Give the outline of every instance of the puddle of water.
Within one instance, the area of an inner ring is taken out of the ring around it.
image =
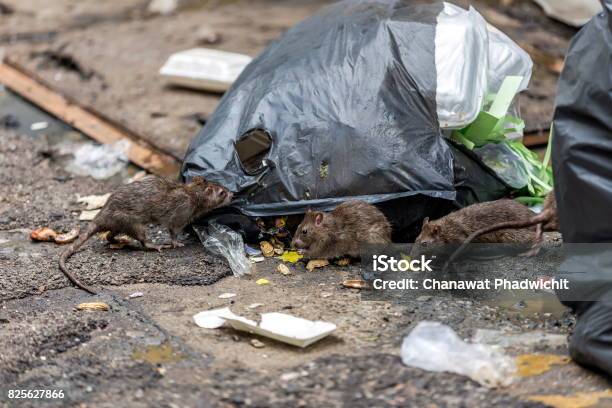
[[[554,294],[543,292],[534,292],[521,291],[517,292],[502,292],[494,298],[483,301],[483,303],[491,307],[496,307],[508,314],[513,314],[525,316],[532,316],[536,314],[542,315],[547,313],[556,318],[562,318],[564,314],[568,309],[562,304]]]
[[[7,114],[12,114],[19,120],[20,126],[14,129],[17,133],[24,134],[35,137],[37,136],[46,135],[50,138],[57,138],[64,134],[73,130],[70,126],[43,111],[0,85],[0,116]],[[31,130],[30,127],[33,123],[47,122],[48,126],[44,129],[38,130]]]
[[[0,85],[0,116],[7,114],[11,114],[17,118],[20,126],[12,130],[17,133],[34,137],[46,137],[50,147],[53,147],[59,151],[64,152],[54,159],[63,167],[73,160],[72,151],[76,148],[73,146],[79,146],[85,143],[97,143],[76,130],[64,122],[40,109],[36,106]],[[120,182],[134,175],[139,169],[130,163],[129,165],[110,179]],[[42,122],[46,122],[48,126],[43,129],[37,130],[32,130],[30,125]]]
[[[132,360],[144,361],[154,365],[179,361],[185,358],[179,353],[168,343],[165,343],[160,345],[148,346],[143,350],[135,351],[132,355]]]

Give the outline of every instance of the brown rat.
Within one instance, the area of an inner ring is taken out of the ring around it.
[[[374,206],[363,201],[353,200],[341,204],[330,213],[308,211],[297,229],[292,243],[294,247],[302,250],[308,259],[326,259],[344,256],[359,257],[361,246],[368,244],[385,244],[391,242],[391,226],[381,211]]]
[[[487,227],[505,221],[517,223],[534,216],[533,212],[527,207],[514,200],[506,199],[474,204],[452,213],[435,221],[430,221],[427,217],[423,223],[422,231],[415,241],[414,252],[433,244],[460,244],[470,237],[477,231],[482,231]],[[480,234],[476,242],[485,243],[523,243],[531,241],[534,236],[533,228],[524,228],[517,229],[502,229]]]
[[[190,223],[215,208],[229,204],[232,198],[232,193],[218,184],[207,182],[201,177],[195,177],[191,183],[184,184],[154,176],[149,177],[118,188],[109,198],[107,202],[93,220],[87,231],[68,249],[61,256],[59,262],[60,268],[70,281],[78,287],[90,293],[95,294],[93,290],[80,283],[67,269],[65,262],[94,234],[108,231],[107,240],[115,244],[117,235],[125,234],[139,241],[144,248],[160,250],[169,246],[157,246],[146,242],[146,226],[151,223],[161,224],[169,229],[173,247],[183,246],[177,239],[179,233]]]
[[[543,243],[543,231],[559,231],[559,223],[557,213],[557,206],[554,191],[551,191],[545,198],[542,212],[536,215],[529,210],[530,214],[519,220],[510,219],[504,222],[494,222],[475,231],[469,235],[458,249],[453,254],[448,261],[449,263],[457,257],[465,248],[470,243],[474,241],[479,237],[488,234],[514,229],[518,230],[528,228],[535,226],[536,229],[531,250],[523,255],[528,256],[537,255]]]

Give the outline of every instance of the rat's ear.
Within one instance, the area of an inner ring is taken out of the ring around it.
[[[314,217],[315,223],[316,226],[322,225],[321,224],[323,220],[323,213],[319,212],[316,212]]]
[[[423,227],[429,223],[429,217],[425,217],[423,221],[422,227],[423,225]]]
[[[441,231],[441,226],[436,224],[431,226],[431,234],[435,236],[439,235]]]

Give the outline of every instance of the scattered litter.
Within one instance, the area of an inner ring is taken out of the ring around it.
[[[321,321],[312,321],[281,313],[269,313],[261,314],[261,319],[259,323],[234,314],[229,308],[222,308],[199,313],[194,316],[194,320],[198,326],[206,328],[218,328],[222,326],[230,326],[236,330],[243,331],[258,335],[303,348],[308,346],[331,334],[337,328],[335,324]]]
[[[531,377],[540,375],[550,370],[553,365],[566,365],[572,360],[567,356],[558,355],[552,354],[525,354],[516,357],[517,373],[520,377]]]
[[[110,308],[108,304],[101,302],[91,302],[87,303],[82,303],[78,305],[77,305],[76,309],[78,310],[85,311],[106,311],[110,310]]]
[[[101,210],[99,209],[95,210],[86,211],[88,210],[86,210],[81,212],[79,219],[81,221],[92,221],[97,215]]]
[[[30,130],[34,131],[43,130],[47,128],[48,126],[48,122],[46,122],[42,121],[44,122],[40,122],[32,123],[30,126]]]
[[[90,176],[99,180],[108,179],[122,170],[127,166],[128,160],[127,154],[131,146],[131,142],[126,140],[122,140],[111,144],[98,145],[90,143],[83,144],[73,152],[74,159],[67,164],[66,170],[74,174],[82,176]]]
[[[329,297],[333,296],[333,294],[328,292],[322,292],[321,295],[322,298],[329,298]]]
[[[278,272],[284,275],[290,275],[291,273],[291,272],[288,267],[284,264],[279,264],[276,269],[277,269]]]
[[[234,293],[224,293],[220,295],[219,294],[218,298],[223,299],[227,299],[235,297],[237,295]]]
[[[160,70],[160,74],[165,77],[173,84],[191,88],[217,92],[223,92],[227,90],[237,78],[246,66],[251,62],[252,58],[246,55],[204,48],[196,48],[172,54]]]
[[[268,279],[262,278],[260,280],[259,278],[256,282],[257,285],[266,285],[270,284],[270,281]]]
[[[78,193],[76,202],[81,203],[86,205],[86,210],[94,210],[102,208],[106,203],[111,195],[111,192],[103,195],[93,195],[85,196],[81,197]]]
[[[261,243],[260,241],[260,247],[262,252],[265,257],[272,257],[274,254],[274,247],[270,243],[266,241],[262,241]]]
[[[325,259],[313,259],[315,260],[310,260],[307,264],[306,269],[310,272],[317,268],[321,268],[326,266],[329,265],[329,261]]]
[[[73,241],[79,236],[80,230],[78,227],[73,229],[67,233],[59,234],[51,228],[46,227],[42,227],[32,231],[30,235],[31,240],[35,241],[46,242],[54,242],[58,244],[65,244],[69,243]]]
[[[249,260],[253,263],[257,263],[262,262],[266,259],[262,256],[251,256],[253,257],[249,257]]]
[[[254,248],[247,244],[245,244],[244,247],[245,247],[245,251],[248,256],[258,256],[262,255],[262,251],[260,249]]]
[[[262,342],[256,339],[251,339],[250,342],[251,346],[255,347],[256,348],[264,348],[265,346],[266,345]]]
[[[490,387],[507,386],[512,382],[516,367],[512,359],[486,345],[465,343],[449,326],[436,322],[422,321],[404,338],[401,349],[401,357],[404,364],[430,371],[441,372],[450,372],[464,375],[485,386]]]
[[[239,277],[246,275],[251,274],[253,265],[246,256],[244,250],[244,244],[242,236],[226,226],[212,222],[207,227],[208,232],[200,226],[194,228],[205,248],[214,255],[221,256],[227,260],[234,276]]]
[[[144,296],[144,293],[142,292],[135,292],[133,293],[128,296],[130,299],[142,297]]]
[[[261,303],[253,303],[248,306],[248,309],[252,309],[250,310],[263,306],[263,304]]]
[[[284,253],[284,249],[283,248],[279,248],[275,247],[274,250],[274,254],[278,255],[282,255]]]
[[[306,347],[327,336],[336,330],[336,325],[331,323],[320,321],[312,321],[281,313],[267,313],[261,315],[261,319],[260,323],[242,317],[230,318],[225,319],[234,329],[249,332],[277,340],[282,342],[300,347]]]
[[[547,333],[540,331],[536,331],[524,333],[509,333],[497,330],[481,329],[477,329],[471,340],[476,343],[486,344],[494,346],[495,345],[503,347],[532,348],[537,346],[551,348],[564,347],[567,343],[567,336],[558,334]]]
[[[351,261],[351,259],[347,257],[348,258],[341,258],[336,261],[336,265],[341,266],[346,266],[350,265]]]
[[[345,287],[359,289],[368,289],[369,285],[367,281],[360,279],[349,279],[343,281],[343,286]]]
[[[289,372],[281,375],[280,378],[283,381],[292,381],[304,375],[309,375],[307,374],[308,373],[304,374],[297,372]]]
[[[150,14],[157,15],[168,15],[173,13],[177,9],[178,5],[178,0],[152,0],[148,3],[147,10]]]
[[[57,236],[57,232],[47,227],[43,227],[32,231],[30,235],[30,237],[33,241],[37,241],[46,242],[54,241]]]
[[[78,238],[80,231],[80,227],[76,227],[72,229],[69,232],[57,235],[54,240],[56,244],[67,244],[72,242],[77,238]]]
[[[295,263],[299,261],[299,260],[303,258],[303,255],[300,254],[296,251],[285,251],[280,258],[283,262]]]
[[[556,0],[534,0],[544,11],[548,16],[567,24],[576,27],[580,27],[587,23],[593,16],[602,11],[602,7],[599,0],[566,0],[562,1]]]
[[[602,399],[612,399],[612,390],[606,390],[604,391],[584,392],[568,395],[537,395],[528,397],[529,400],[540,402],[552,408],[580,408],[599,407],[604,405],[600,403]]]
[[[197,326],[204,328],[211,329],[215,329],[223,326],[225,322],[224,317],[237,317],[228,307],[224,308],[201,312],[193,316],[194,321]]]

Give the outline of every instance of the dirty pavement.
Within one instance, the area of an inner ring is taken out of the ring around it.
[[[1,213],[0,250],[1,344],[0,370],[3,385],[15,389],[51,387],[65,390],[67,401],[93,406],[225,406],[244,405],[267,406],[393,406],[437,404],[443,406],[539,406],[532,398],[549,394],[578,395],[606,391],[606,382],[600,377],[565,360],[529,373],[504,390],[490,390],[464,377],[443,373],[433,373],[404,366],[399,357],[400,340],[421,320],[435,320],[452,326],[462,337],[470,337],[478,329],[501,330],[519,334],[539,331],[566,336],[573,326],[573,318],[552,296],[545,298],[476,301],[446,295],[404,298],[400,302],[362,301],[359,290],[342,287],[342,281],[354,275],[353,267],[330,266],[308,272],[303,264],[289,264],[290,276],[276,271],[279,260],[273,258],[257,264],[257,274],[248,278],[234,278],[227,264],[205,253],[194,237],[188,246],[159,253],[126,249],[112,250],[96,238],[71,260],[72,270],[83,282],[102,289],[99,296],[91,296],[72,287],[57,268],[57,259],[63,247],[50,243],[34,243],[29,238],[30,231],[44,224],[63,232],[75,226],[83,205],[76,202],[76,195],[103,194],[121,181],[96,181],[67,173],[60,158],[49,156],[49,139],[3,130],[0,140],[0,178]],[[191,316],[201,311],[228,306],[236,313],[250,314],[254,303],[260,303],[257,312],[282,311],[307,319],[333,322],[339,327],[333,335],[303,350],[231,329],[207,330],[196,327]],[[542,355],[567,356],[566,345],[545,343],[514,348],[511,355]],[[96,301],[108,303],[110,311],[77,311],[77,304]],[[161,243],[170,238],[154,229],[148,233]],[[255,280],[266,277],[271,283],[259,286]],[[259,349],[251,344],[257,337],[265,346]],[[237,294],[227,300],[218,297],[225,293]],[[130,298],[135,292],[142,292],[143,296]]]
[[[380,406],[451,407],[608,407],[612,400],[609,380],[570,361],[566,339],[575,325],[575,317],[550,293],[521,293],[510,296],[476,298],[446,291],[426,296],[404,296],[386,300],[368,300],[356,282],[352,288],[342,282],[359,278],[359,265],[333,263],[316,268],[280,259],[271,247],[250,276],[235,277],[227,261],[206,252],[197,235],[189,230],[181,237],[186,246],[157,252],[128,246],[112,246],[95,236],[69,262],[70,269],[84,284],[97,288],[98,296],[74,288],[58,268],[57,259],[66,246],[31,240],[31,232],[45,226],[64,234],[77,226],[86,231],[90,221],[80,220],[88,208],[78,198],[103,195],[142,175],[141,169],[128,162],[119,145],[102,178],[90,176],[92,163],[85,163],[84,173],[75,172],[71,154],[84,145],[99,148],[84,135],[0,86],[0,357],[0,406],[40,406],[44,401],[7,399],[8,390],[62,389],[64,399],[46,399],[43,406],[122,407],[218,407],[243,406],[274,407]],[[14,59],[81,104],[88,105],[144,137],[147,142],[181,161],[189,142],[215,108],[221,96],[163,85],[156,72],[170,54],[199,44],[254,56],[290,27],[329,2],[321,1],[257,1],[257,6],[243,1],[154,1],[155,7],[133,0],[107,5],[102,2],[44,2],[25,0],[13,7],[11,2],[0,0],[0,46]],[[535,63],[531,88],[520,97],[527,132],[535,143],[548,133],[561,61],[574,29],[549,19],[530,1],[481,1],[477,5],[484,16],[528,50]],[[513,382],[504,387],[489,388],[465,375],[428,371],[403,364],[400,354],[403,339],[423,320],[448,325],[461,338],[497,345],[519,367]],[[281,312],[306,319],[336,324],[336,331],[303,349],[232,328],[207,329],[196,326],[193,316],[201,312],[227,307],[239,315],[253,319],[260,313]],[[170,242],[168,232],[152,224],[146,233],[155,244]],[[559,233],[546,233],[546,246],[559,242]],[[35,25],[29,25],[43,3],[46,12]],[[541,276],[536,269],[522,271],[528,278]],[[507,268],[511,259],[497,259],[498,268]]]

